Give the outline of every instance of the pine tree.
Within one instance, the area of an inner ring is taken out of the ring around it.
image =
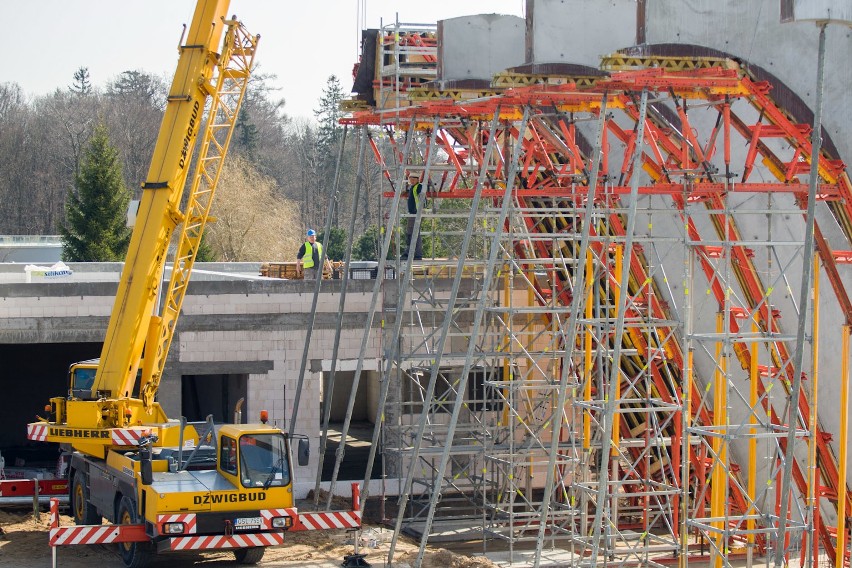
[[[236,141],[238,146],[244,149],[245,154],[250,160],[254,160],[259,140],[259,135],[257,126],[252,122],[245,107],[242,107],[240,111],[235,125],[237,133]]]
[[[202,234],[195,260],[197,262],[213,262],[217,261],[215,252],[209,242],[209,237],[205,236],[209,233],[205,232]]]
[[[121,73],[118,78],[114,80],[107,85],[107,94],[113,97],[122,97],[135,99],[139,102],[153,105],[159,108],[161,105],[159,87],[157,78],[147,73],[137,70],[129,70]]]
[[[342,113],[339,106],[345,95],[338,79],[334,74],[328,77],[327,83],[319,102],[320,107],[313,112],[319,124],[317,139],[318,147],[322,153],[330,154],[333,160],[336,156],[336,146],[342,133],[342,127],[339,123]]]
[[[95,128],[90,142],[84,154],[80,171],[74,181],[75,189],[69,193],[66,203],[66,223],[61,229],[63,248],[62,256],[65,261],[92,262],[117,261],[123,260],[129,244],[130,232],[126,225],[126,216],[130,194],[124,183],[117,150],[110,142],[106,126],[101,122]]]
[[[319,102],[319,108],[313,111],[318,124],[316,136],[315,153],[315,182],[319,195],[310,197],[319,210],[324,212],[313,221],[317,224],[324,224],[327,210],[333,207],[332,216],[332,224],[337,225],[340,212],[338,206],[343,202],[338,198],[329,199],[329,190],[334,187],[336,174],[340,142],[343,135],[343,128],[339,123],[342,113],[339,106],[344,97],[344,93],[336,76],[330,75]]]
[[[329,234],[328,244],[325,252],[328,259],[334,261],[340,261],[345,259],[346,248],[348,238],[345,230],[338,227],[332,227]],[[320,231],[317,237],[317,242],[323,243],[325,239],[324,231]]]
[[[76,70],[73,76],[74,81],[70,87],[69,85],[69,91],[78,95],[86,95],[91,94],[92,88],[89,71],[87,67],[81,67]]]
[[[353,246],[352,259],[357,260],[376,261],[380,254],[383,245],[382,238],[382,233],[377,225],[374,224],[369,226],[365,232],[356,240]],[[388,251],[390,256],[392,251]]]

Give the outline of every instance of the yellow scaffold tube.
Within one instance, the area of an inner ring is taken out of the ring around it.
[[[757,429],[758,379],[759,343],[755,340],[751,345],[750,386],[750,396],[749,401],[751,412],[749,418],[750,430],[748,460],[748,471],[747,490],[750,503],[754,503],[756,496]],[[750,550],[755,543],[755,521],[752,517],[757,511],[753,511],[747,521],[747,527],[748,535],[747,540]],[[752,319],[752,331],[756,336],[759,330],[756,320]]]
[[[849,348],[850,326],[845,324],[842,329],[841,364],[841,387],[839,412],[840,416],[840,429],[838,469],[838,491],[837,542],[835,562],[835,566],[844,566],[845,558],[846,536],[845,515],[846,517],[847,472],[848,404],[849,363]]]
[[[713,420],[716,431],[712,439],[711,446],[716,457],[713,464],[711,479],[712,496],[711,503],[711,518],[720,519],[725,515],[726,471],[726,454],[727,446],[722,437],[726,433],[727,415],[727,385],[726,368],[721,337],[724,327],[724,313],[717,313],[716,328],[720,338],[716,343],[715,353],[716,361],[714,376],[714,397]],[[720,520],[710,523],[718,531],[715,538],[718,551],[726,551],[726,545],[724,533],[724,521]],[[724,555],[718,552],[714,556],[713,566],[721,568]]]
[[[583,400],[587,404],[591,401],[592,389],[592,355],[593,339],[591,322],[593,314],[593,286],[594,280],[592,256],[591,251],[587,251],[586,259],[585,306],[585,315],[587,322],[584,340],[584,377]],[[590,409],[587,405],[583,412],[583,450],[589,450],[591,438],[591,422]]]
[[[611,455],[616,458],[619,454],[620,434],[620,418],[618,402],[621,395],[621,383],[620,374],[617,370],[614,374],[616,382],[614,391],[616,400],[612,401],[615,412],[613,416],[612,435],[612,444]],[[613,287],[614,293],[614,305],[617,314],[621,307],[622,298],[626,291],[620,290],[620,282],[622,281],[623,261],[623,257],[624,251],[622,246],[615,246],[615,256],[614,279],[617,284]],[[620,337],[614,337],[613,341],[620,343],[623,339]],[[612,360],[611,364],[618,367],[621,362]]]
[[[817,444],[818,386],[819,324],[819,255],[814,255],[813,308],[812,373],[812,389],[810,406],[809,443],[808,466],[809,470],[808,483],[808,494],[810,512],[812,516],[812,528],[810,535],[811,555],[818,566],[818,541],[817,537],[820,523],[817,495],[817,467],[816,458]]]

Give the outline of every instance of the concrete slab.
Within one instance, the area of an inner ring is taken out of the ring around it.
[[[482,79],[489,80],[495,73],[524,62],[525,23],[523,18],[515,16],[492,14],[481,14],[438,21],[438,80]]]
[[[598,68],[601,56],[636,43],[637,4],[635,0],[597,0],[593,2],[586,0],[527,0],[526,63],[553,63],[557,62],[576,63]]]

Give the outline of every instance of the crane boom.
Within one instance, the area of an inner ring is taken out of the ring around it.
[[[99,360],[81,362],[70,367],[68,396],[51,398],[50,418],[29,425],[28,438],[66,443],[78,451],[103,458],[110,446],[132,446],[148,424],[156,429],[160,444],[174,444],[177,429],[169,427],[169,420],[155,398],[198,248],[253,64],[258,37],[248,34],[238,21],[225,19],[230,0],[198,0],[186,40],[179,48],[180,57],[142,194],[135,224]],[[172,240],[177,227],[181,226],[168,288],[159,311],[160,289]],[[185,192],[197,139],[203,127],[202,143],[189,190]]]
[[[180,46],[181,53],[146,181],[143,185],[143,193],[101,354],[99,366],[92,391],[107,393],[112,397],[130,397],[156,303],[173,231],[182,220],[179,208],[208,92],[207,86],[212,76],[218,57],[214,52],[221,42],[229,0],[211,0],[197,4],[185,45]]]

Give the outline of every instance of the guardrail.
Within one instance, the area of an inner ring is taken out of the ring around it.
[[[11,480],[0,480],[0,506],[7,505],[21,505],[32,502],[34,515],[38,515],[40,503],[58,497],[60,501],[67,502],[68,494],[68,481],[64,479],[51,479],[47,480],[29,479],[15,479]]]

